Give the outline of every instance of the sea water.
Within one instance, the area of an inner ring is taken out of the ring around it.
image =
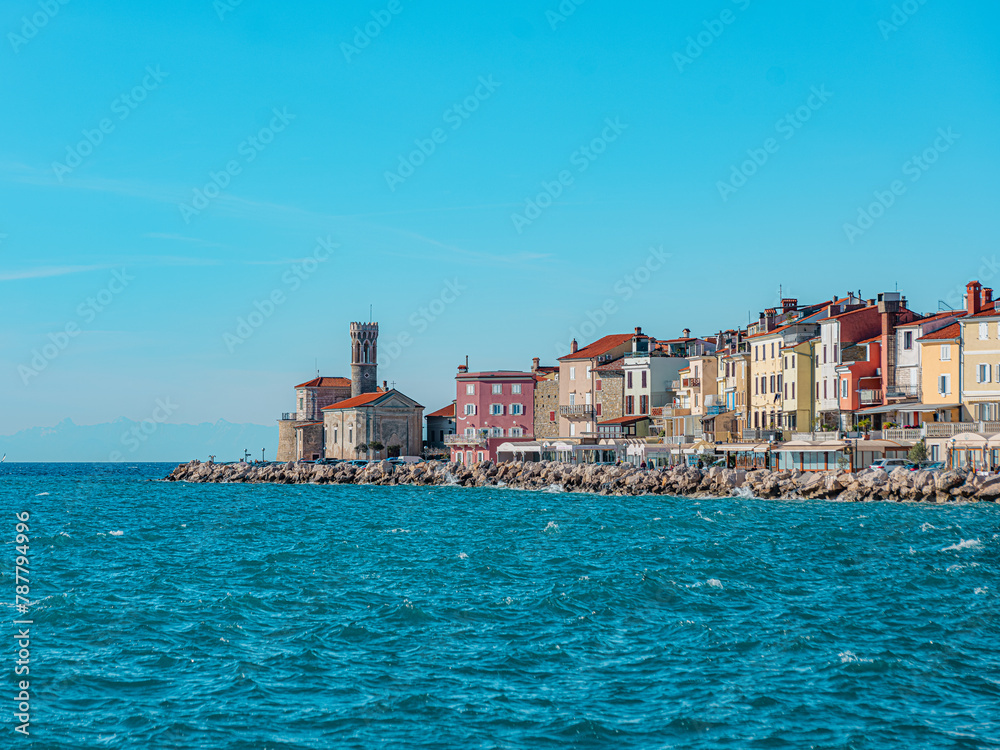
[[[5,747],[64,748],[858,748],[979,748],[1000,746],[1000,508],[990,504],[898,504],[627,497],[488,489],[341,486],[201,485],[160,482],[172,465],[2,464],[0,470],[1,601],[7,616],[0,665]],[[18,680],[30,680],[28,738],[18,733]],[[24,567],[29,584],[15,582],[18,514],[26,518]],[[19,632],[29,631],[29,675],[16,676]],[[17,611],[16,585],[28,585],[27,608]]]

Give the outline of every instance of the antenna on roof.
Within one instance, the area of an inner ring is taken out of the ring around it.
[[[317,357],[315,361],[315,365],[316,373],[317,377],[319,377],[319,371],[320,373],[318,366],[318,359]]]
[[[370,323],[373,322],[373,306],[374,305],[370,304]]]

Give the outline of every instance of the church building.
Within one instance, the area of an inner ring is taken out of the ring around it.
[[[318,377],[295,387],[297,408],[295,412],[284,414],[279,422],[278,461],[313,460],[323,457],[343,460],[388,458],[396,456],[420,456],[423,444],[422,436],[423,406],[384,383],[382,387],[377,386],[377,369],[378,323],[352,323],[350,328],[351,344],[351,378],[333,377]]]

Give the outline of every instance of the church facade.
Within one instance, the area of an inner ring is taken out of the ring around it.
[[[278,462],[327,458],[346,460],[400,456],[420,456],[423,448],[422,430],[423,406],[384,383],[381,388],[377,384],[378,323],[352,323],[350,327],[351,347],[351,378],[335,377],[319,377],[295,386],[297,410],[283,415],[279,423]]]

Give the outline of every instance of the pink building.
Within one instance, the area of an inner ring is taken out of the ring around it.
[[[456,434],[446,436],[446,445],[450,448],[452,460],[470,465],[485,460],[495,461],[498,447],[504,443],[533,440],[535,374],[530,372],[504,371],[469,373],[467,366],[460,366],[456,378]]]

